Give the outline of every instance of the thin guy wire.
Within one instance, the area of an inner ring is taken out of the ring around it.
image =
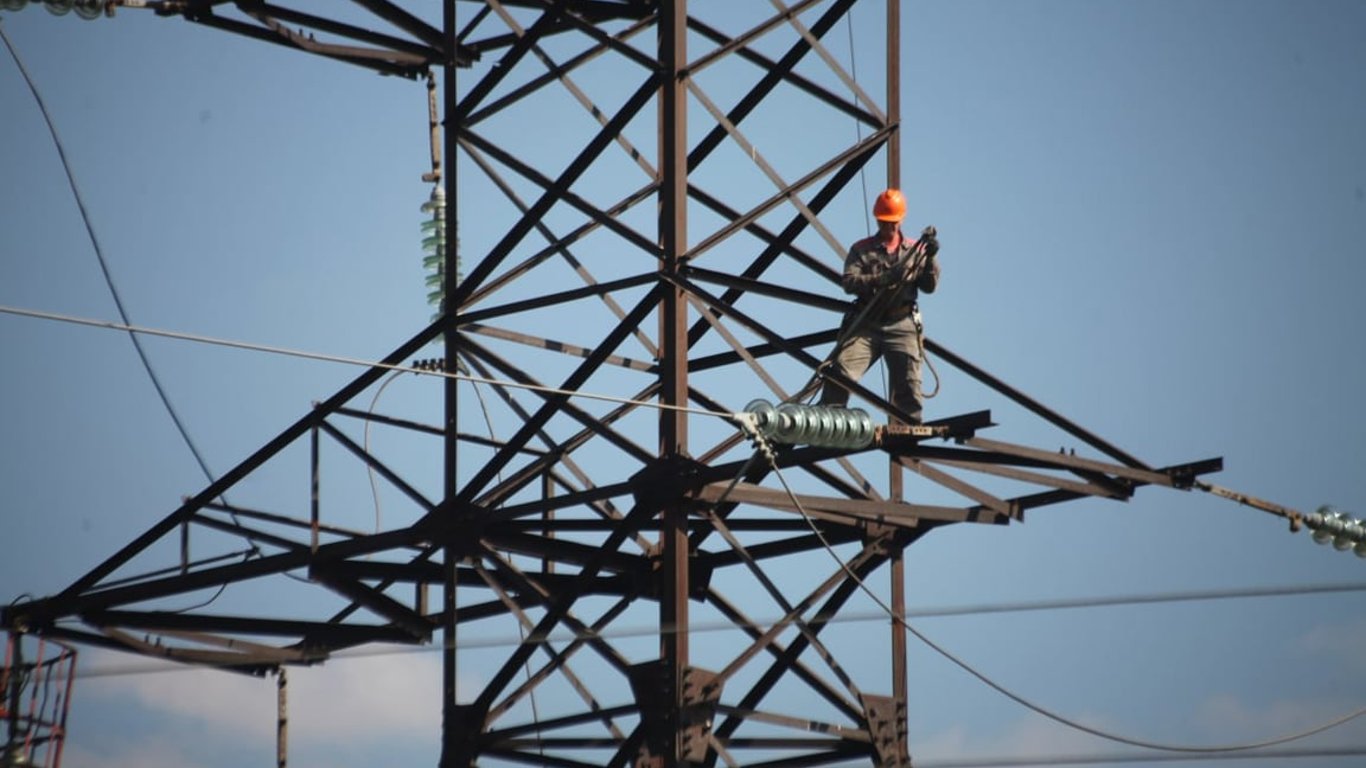
[[[850,53],[850,61],[851,77],[857,82],[857,76],[854,35],[852,24],[853,12],[851,8],[845,16]],[[868,198],[868,189],[866,179],[866,166],[861,166],[859,171],[864,205],[864,220],[866,236],[871,236],[871,226],[866,213],[870,210]],[[857,144],[862,144],[861,124],[858,118],[854,116],[853,120],[855,125]],[[854,93],[855,104],[859,105],[859,96],[857,92]]]
[[[923,634],[895,612],[854,573],[836,552],[808,514],[786,481],[776,461],[769,461],[775,474],[798,511],[829,554],[866,595],[889,617],[927,646],[988,686],[1019,704],[1055,722],[1098,737],[1120,743],[1157,750],[1188,753],[1214,753],[1252,750],[1299,740],[1336,727],[1366,714],[1366,706],[1319,726],[1296,733],[1259,742],[1233,745],[1203,746],[1172,745],[1126,737],[1082,724],[1045,708],[1000,685]]]
[[[105,281],[120,317],[125,325],[132,325],[121,297],[114,283],[110,269],[98,240],[64,148],[45,103],[11,41],[0,25],[0,35],[34,98],[51,136],[87,234],[92,245]],[[146,372],[167,412],[206,478],[212,484],[216,479],[172,404],[137,336],[129,329],[129,337]]]
[[[105,282],[121,318],[141,363],[166,411],[207,481],[212,485],[216,478],[172,403],[138,337],[132,330],[129,317],[96,234],[89,214],[61,140],[46,104],[12,42],[0,25],[0,36],[23,78],[34,99],[51,137]],[[221,588],[204,605],[214,602],[225,591]],[[230,513],[231,519],[240,528],[242,524],[235,513]],[[246,539],[255,549],[258,544],[247,535]],[[289,578],[299,580],[296,576],[286,573]],[[222,494],[221,498],[226,505],[227,497]]]
[[[732,419],[735,413],[624,398],[575,390],[570,390],[442,371],[436,371],[415,367],[272,346],[124,324],[9,306],[0,304],[0,313],[163,337],[192,342],[370,368],[377,368],[460,380],[470,382],[635,406],[697,414]]]

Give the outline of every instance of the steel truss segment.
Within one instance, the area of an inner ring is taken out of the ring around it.
[[[462,133],[461,147],[472,154],[482,152],[537,186],[549,195],[555,195],[555,201],[566,204],[588,217],[595,223],[612,231],[649,257],[658,258],[662,255],[658,244],[639,232],[624,225],[616,218],[571,191],[556,180],[550,178],[518,159],[515,155],[472,131]],[[546,237],[549,242],[556,243],[557,239]],[[542,226],[539,221],[535,223],[538,229]]]
[[[1098,461],[975,436],[991,422],[985,411],[938,420],[920,431],[881,429],[881,443],[856,450],[782,446],[770,465],[745,449],[742,432],[681,410],[643,418],[646,405],[696,405],[723,416],[738,406],[711,384],[734,372],[788,400],[784,366],[816,374],[837,330],[787,329],[772,306],[817,309],[834,323],[849,306],[835,290],[841,245],[821,220],[875,156],[899,158],[897,101],[877,105],[831,58],[820,42],[852,9],[856,0],[800,0],[733,38],[686,14],[685,0],[490,0],[459,30],[449,0],[441,31],[385,0],[353,1],[399,31],[386,34],[252,0],[235,5],[245,21],[222,18],[204,1],[186,19],[408,77],[445,64],[447,181],[458,213],[454,159],[462,153],[476,165],[476,179],[518,217],[472,254],[473,270],[446,295],[452,310],[385,359],[396,366],[440,336],[448,369],[477,373],[509,437],[479,436],[458,421],[457,381],[444,380],[443,417],[430,423],[363,411],[353,401],[389,371],[371,368],[230,472],[56,597],[6,608],[4,622],[94,644],[258,673],[279,665],[316,663],[338,648],[370,642],[424,642],[443,629],[443,767],[474,765],[476,757],[545,765],[823,765],[867,760],[881,766],[905,764],[904,683],[884,697],[855,675],[830,626],[879,567],[899,581],[902,551],[930,529],[952,522],[1010,523],[1027,509],[1084,497],[1126,498],[1142,484],[1185,488],[1217,461],[1153,469],[930,340],[928,351],[1106,456]],[[791,183],[761,159],[759,106],[780,87],[869,128],[869,136],[804,160]],[[307,569],[316,592],[344,607],[317,610],[326,620],[174,613],[151,601]],[[373,535],[321,517],[318,443],[385,479],[386,489],[416,510],[417,523]],[[557,83],[590,115],[583,142],[550,174],[502,141],[495,124],[514,107],[555,91]],[[313,449],[312,515],[295,517],[231,504],[222,496],[307,433]],[[421,439],[444,437],[440,499],[339,428],[338,415]],[[486,621],[526,631],[469,705],[455,701],[456,627]],[[774,188],[737,205],[729,188],[690,180],[727,139],[747,151]],[[248,539],[252,548],[191,560],[186,539],[179,565],[114,580],[154,544],[192,530],[218,541]],[[718,674],[691,666],[689,611],[712,611],[743,643],[722,650]],[[964,506],[934,505],[902,490],[900,468],[884,493],[853,462],[884,459],[966,499]],[[609,115],[571,78],[605,55],[621,61],[632,80]],[[729,63],[761,70],[724,110],[694,77]],[[645,602],[659,653],[640,655],[606,631]],[[570,711],[527,722],[520,714],[529,697],[568,682]],[[603,381],[635,395],[598,416],[574,395]],[[573,323],[532,325],[558,312],[568,319],[584,306],[612,318],[588,340]],[[782,616],[756,624],[738,598],[755,580]],[[824,710],[810,716],[770,705],[792,679]],[[501,60],[459,91],[451,67],[496,50]],[[618,162],[634,180],[597,197],[592,165]],[[653,119],[661,136],[658,159],[646,157],[624,132]],[[797,72],[810,52],[821,58],[852,97]],[[823,563],[796,587],[770,566],[784,559]],[[714,123],[693,143],[687,135],[688,92]],[[786,28],[796,35],[775,59],[758,52],[759,38]],[[562,267],[558,256],[575,274],[547,291],[529,281]],[[280,24],[299,24],[358,44],[316,42]],[[769,475],[799,468],[802,489],[777,489]],[[998,479],[1029,486],[1013,498],[974,481]],[[759,245],[739,256],[718,247],[744,233]],[[837,254],[816,256],[797,243],[820,237]],[[843,382],[875,408],[891,406],[870,389]],[[721,221],[704,232],[687,218],[696,211]],[[718,44],[696,56],[685,51],[689,39]],[[427,588],[444,588],[439,609],[427,608]],[[95,632],[55,624],[75,616]],[[901,612],[905,596],[894,584],[890,603]],[[654,30],[655,52],[636,38]],[[788,267],[812,283],[786,281]]]

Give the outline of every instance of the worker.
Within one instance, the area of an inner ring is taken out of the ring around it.
[[[872,211],[877,221],[877,234],[854,243],[846,256],[841,284],[844,291],[855,296],[854,306],[845,316],[833,358],[833,371],[856,382],[879,356],[886,360],[891,386],[890,403],[910,417],[912,425],[921,423],[920,367],[923,354],[922,325],[918,305],[919,292],[932,293],[937,287],[940,270],[936,256],[939,246],[935,229],[927,226],[919,239],[911,240],[902,233],[900,225],[906,214],[906,201],[900,189],[887,189],[878,196]],[[848,403],[849,391],[837,381],[827,378],[823,385],[820,404],[842,406]]]

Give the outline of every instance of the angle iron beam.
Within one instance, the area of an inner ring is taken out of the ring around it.
[[[691,260],[699,257],[718,243],[724,240],[770,211],[785,203],[799,192],[814,185],[837,170],[851,163],[866,161],[869,154],[883,144],[891,130],[884,130],[872,134],[813,169],[752,207],[738,218],[723,225],[688,250],[687,258]],[[784,230],[783,239],[773,247],[781,247],[790,231],[794,240],[797,233],[809,226],[825,205],[824,201],[818,206],[814,199],[794,215],[795,220],[801,222],[801,226],[794,229],[792,225]]]
[[[308,565],[312,561],[382,551],[420,539],[422,534],[418,529],[411,528],[321,545],[317,554],[310,553],[307,547],[285,553],[247,560],[241,563],[217,567],[128,586],[73,594],[63,593],[55,597],[14,605],[8,609],[7,616],[35,616],[50,621],[65,615],[79,614],[116,605],[127,604],[229,584],[261,576],[281,573]]]
[[[948,522],[962,522],[968,517],[966,508],[883,501],[876,501],[857,498],[851,499],[788,493],[784,490],[739,483],[729,490],[728,500],[777,510],[798,512],[804,509],[807,515],[849,525],[850,519],[867,522],[916,527],[921,519]],[[701,490],[698,495],[700,499],[713,502],[721,498],[728,486],[713,484]]]
[[[576,576],[576,587],[557,593],[551,605],[547,606],[545,614],[523,643],[490,679],[474,704],[476,711],[488,711],[493,700],[515,676],[532,651],[532,645],[546,640],[564,615],[578,599],[580,590],[602,569],[602,558],[616,551],[624,541],[635,533],[640,522],[653,516],[653,509],[637,504],[618,523],[599,549],[601,556],[587,563]]]
[[[764,648],[789,627],[802,622],[802,618],[813,605],[839,585],[850,580],[848,574],[855,571],[839,561],[830,576],[812,590],[795,606],[784,607],[784,615],[762,633],[747,647],[734,657],[717,676],[721,681],[729,680]],[[870,539],[864,543],[864,547],[853,560],[855,562],[868,559],[878,554],[883,544],[880,540]],[[819,631],[808,623],[794,639],[793,645],[801,642],[803,649],[813,644]],[[774,662],[775,666],[789,667],[796,657],[788,658],[781,655]],[[758,702],[742,708],[753,709]]]
[[[711,520],[718,531],[768,593],[777,605],[787,614],[795,614],[792,622],[806,639],[818,657],[825,662],[830,671],[846,688],[853,696],[858,697],[862,695],[857,686],[829,650],[809,628],[799,611],[796,611],[787,598],[754,558],[749,555],[744,546],[734,535],[723,521],[713,515]],[[775,636],[769,638],[769,642],[776,640]],[[762,633],[757,640],[767,636]]]
[[[249,13],[259,12],[273,18],[309,27],[318,30],[417,56],[430,65],[437,65],[445,59],[444,46],[419,43],[345,23],[269,3],[248,0],[236,3],[238,8]]]
[[[515,533],[511,531],[503,532],[495,526],[482,532],[481,540],[500,551],[551,560],[561,563],[583,566],[591,562],[600,563],[600,569],[622,574],[631,574],[644,570],[648,564],[642,556],[615,551],[608,553],[601,552],[599,547],[566,539]]]
[[[443,430],[437,426],[363,410],[346,407],[340,407],[334,410],[335,415],[345,416],[365,421],[408,430],[434,436],[439,436],[443,434]]]
[[[545,402],[522,426],[509,441],[509,446],[499,451],[484,464],[459,492],[457,502],[467,503],[493,479],[507,464],[515,452],[514,448],[526,443],[551,417],[567,407],[568,395],[550,394],[545,396]],[[604,358],[613,349],[634,329],[655,306],[659,298],[659,289],[650,291],[613,330],[608,333],[592,356],[575,369],[558,389],[570,391],[577,390],[601,365]]]
[[[852,720],[857,720],[862,714],[861,708],[813,670],[804,661],[798,660],[792,663],[793,673],[814,691]],[[707,591],[707,602],[736,626],[756,641],[762,634],[756,622],[748,617],[713,588]],[[786,648],[778,639],[774,639],[766,644],[766,650],[776,658],[781,658]]]
[[[579,226],[549,245],[538,250],[515,266],[492,278],[471,293],[464,301],[464,306],[472,306],[479,303],[537,265],[562,251],[566,244],[580,241],[602,226],[597,221],[590,221]],[[656,183],[651,182],[631,192],[624,198],[606,209],[608,214],[615,217],[620,216],[642,202],[652,199],[657,187]],[[647,273],[652,280],[656,276],[652,273]]]
[[[779,236],[755,221],[749,221],[743,230],[756,238],[767,246],[776,245],[782,248],[782,253],[788,256],[798,263],[830,282],[838,283],[841,276],[839,272],[807,252],[792,242],[780,242]],[[742,213],[694,184],[689,185],[689,198],[698,202],[724,219],[737,219]]]
[[[518,36],[498,60],[454,106],[454,111],[447,114],[445,120],[461,127],[460,134],[470,126],[469,116],[476,107],[496,89],[503,79],[514,71],[520,61],[542,37],[555,20],[558,13],[547,12],[542,13],[522,36]],[[479,45],[470,45],[471,50],[481,50]]]
[[[825,295],[791,288],[777,284],[690,265],[684,272],[688,279],[735,289],[743,292],[773,297],[783,301],[826,310],[837,313],[844,313],[850,309],[850,302]]]
[[[750,42],[756,40],[774,30],[788,20],[818,4],[824,0],[803,0],[795,6],[781,10],[750,29],[738,35],[728,38],[724,44],[689,62],[687,68],[689,75],[698,73],[725,57],[742,48],[747,48]],[[802,56],[797,54],[792,62],[786,60],[795,55],[791,49],[782,61],[772,63],[774,69],[790,71]]]
[[[524,573],[500,552],[486,546],[483,555],[495,568],[501,577],[510,581],[517,594],[533,594],[539,596],[542,602],[548,604],[556,593],[537,583],[536,579]],[[581,638],[609,664],[623,674],[630,670],[630,662],[602,638],[596,632],[566,609],[562,621],[577,638]],[[543,642],[542,647],[552,651],[550,658],[554,659],[558,656]],[[565,666],[566,661],[559,661],[560,666]],[[507,590],[503,589],[503,594],[507,594]]]
[[[859,103],[850,101],[795,72],[790,71],[784,74],[784,80],[790,84],[865,125],[874,128],[881,126],[885,123],[871,112],[860,107]],[[756,51],[751,46],[741,46],[733,50],[735,55],[750,62],[767,71],[771,70],[778,66],[776,61]],[[717,43],[727,43],[734,38],[695,18],[689,18],[689,27],[703,37]]]
[[[94,626],[110,626],[146,630],[190,630],[264,636],[299,637],[301,646],[331,645],[335,642],[350,644],[365,642],[411,643],[414,639],[410,633],[389,625],[366,625],[237,616],[190,614],[166,611],[95,610],[81,614],[80,619]]]
[[[415,639],[428,641],[438,624],[381,591],[363,584],[358,581],[341,577],[327,570],[325,566],[318,566],[310,569],[310,577],[321,584],[391,622],[396,626],[411,633]]]
[[[311,520],[258,510],[234,504],[208,503],[203,509],[244,517],[288,527],[310,530],[314,527]],[[353,538],[370,535],[371,531],[366,531],[319,523],[317,527],[318,532]],[[292,548],[298,542],[289,542],[288,548]],[[415,545],[412,549],[420,549]]]
[[[461,310],[459,323],[479,323],[501,317],[510,316],[536,309],[558,306],[585,298],[608,295],[617,291],[627,290],[657,283],[658,277],[651,271],[621,279],[544,295],[503,305],[476,310]],[[553,250],[547,250],[547,256],[553,254]],[[524,265],[523,269],[531,268]]]
[[[809,44],[803,39],[799,39],[760,80],[757,84],[746,93],[726,115],[733,125],[740,125],[743,121],[783,79],[784,74],[792,71],[809,50]],[[695,170],[726,138],[726,131],[718,126],[710,131],[690,152],[688,160],[688,171]],[[854,0],[837,0],[822,16],[812,28],[818,40],[842,18],[854,4]],[[691,62],[689,69],[692,74],[701,70],[728,52],[729,45]],[[814,4],[817,0],[806,0],[798,9]],[[736,39],[736,45],[748,40],[744,35]],[[781,16],[776,16],[765,24],[781,21]]]
[[[386,464],[373,457],[366,449],[333,426],[324,418],[318,425],[330,436],[398,490],[425,510],[429,514],[437,508],[437,503],[432,501],[390,469]]]
[[[545,666],[526,676],[526,680],[505,698],[504,702],[489,709],[486,723],[492,723],[505,712],[511,709],[516,702],[529,693],[553,673],[593,637],[597,636],[626,610],[634,600],[634,596],[625,596],[617,601],[594,622],[587,633],[575,636]],[[523,647],[534,645],[538,646],[550,642],[550,637],[534,643],[523,640]]]
[[[1120,494],[1109,488],[1099,485],[1078,482],[998,464],[963,460],[932,458],[924,458],[920,460],[922,466],[931,461],[966,470],[1003,477],[1018,481],[1077,493],[1079,497],[1091,496],[1121,500],[1128,499],[1132,494],[1131,488]],[[899,458],[904,464],[909,459]]]
[[[547,177],[512,153],[472,131],[462,131],[461,145],[468,153],[472,147],[487,154],[543,190],[545,194],[556,193],[556,200],[577,210],[594,222],[611,231],[649,256],[660,257],[659,246],[645,236],[572,191],[566,186],[560,186],[557,181]],[[555,238],[546,236],[548,241],[556,242]],[[535,226],[540,227],[539,218]]]
[[[591,480],[571,458],[570,453],[583,445],[597,433],[592,429],[584,429],[567,440],[558,443],[542,430],[537,435],[557,458],[559,464],[567,468],[586,485],[591,486]],[[588,507],[605,518],[620,519],[621,515],[610,503],[608,499],[588,501]],[[501,387],[494,390],[523,422],[529,420],[530,414]],[[624,408],[618,408],[599,421],[604,428],[629,411]],[[488,371],[480,360],[468,356],[469,365],[486,376]],[[642,400],[653,395],[657,382],[648,386],[636,395],[636,400]],[[651,545],[638,533],[634,539],[642,551],[648,551]],[[528,473],[524,475],[523,487],[534,479],[534,475]],[[491,514],[497,519],[504,509],[500,508]],[[581,492],[564,483],[565,488],[574,493]],[[500,489],[508,489],[508,483],[499,483]],[[549,470],[552,465],[546,464],[544,469]]]
[[[819,633],[857,591],[861,580],[888,558],[882,550],[883,542],[874,540],[868,542],[856,557],[847,562],[839,569],[842,573],[846,567],[849,572],[833,589],[809,623],[813,631]],[[751,710],[756,708],[806,649],[807,643],[803,635],[796,636],[784,654],[771,665],[755,683],[738,704],[738,709]],[[743,722],[743,718],[732,715],[713,731],[723,741],[734,733]]]
[[[368,369],[267,443],[198,494],[186,501],[175,511],[66,588],[53,599],[59,601],[85,591],[147,547],[185,521],[212,500],[219,497],[239,481],[304,434],[329,413],[377,381],[393,366],[408,358],[433,338],[437,329],[436,324],[431,324],[390,354],[379,365]]]
[[[1150,469],[1136,469],[1131,466],[1121,466],[1070,455],[979,437],[973,437],[964,442],[971,447],[1028,458],[1047,463],[1052,463],[1057,469],[1093,471],[1143,483],[1171,486],[1173,480],[1167,475]]]
[[[628,496],[632,491],[634,484],[628,481],[602,486],[548,498],[543,498],[515,505],[502,506],[492,511],[491,520],[499,523],[512,521],[549,511],[570,508],[612,498]],[[556,526],[566,523],[578,523],[578,521],[570,521],[556,520]],[[532,521],[537,528],[545,524],[542,521]],[[610,526],[611,521],[601,521]],[[599,521],[585,521],[595,524]]]
[[[447,48],[447,40],[442,31],[414,16],[388,0],[353,0],[351,1],[365,8],[375,15],[416,37],[449,58],[452,54]],[[452,62],[458,65],[463,61],[457,45],[457,51]],[[466,67],[470,59],[464,57]]]
[[[868,149],[873,145],[865,143],[865,151],[837,170],[807,206],[818,213],[857,175],[872,154]],[[785,249],[784,244],[793,242],[806,226],[805,217],[799,215],[794,217],[779,234],[777,241],[764,249],[741,274],[745,277],[758,279]],[[700,321],[690,330],[689,339],[690,346],[695,345],[708,328]],[[732,289],[722,295],[721,300],[725,305],[733,305],[742,293]]]
[[[838,328],[833,328],[829,330],[784,338],[781,344],[774,342],[767,342],[746,347],[746,354],[756,359],[786,353],[789,347],[803,349],[833,342],[838,337]],[[734,352],[724,352],[705,356],[697,356],[690,359],[690,371],[697,372],[732,365],[740,361],[742,356]]]
[[[480,324],[463,323],[460,330],[464,333],[471,333],[579,358],[587,358],[592,350],[565,342]],[[656,372],[658,367],[655,363],[636,360],[618,355],[608,355],[604,361],[608,364],[642,372]]]
[[[539,437],[543,436],[542,427],[557,410],[579,423],[594,435],[598,436],[641,463],[648,463],[653,457],[649,452],[609,426],[624,413],[623,408],[633,409],[635,405],[623,404],[605,417],[595,417],[570,402],[567,392],[572,393],[600,367],[605,364],[610,352],[639,323],[642,307],[638,307],[617,325],[616,329],[583,361],[566,382],[557,387],[549,387],[496,354],[485,346],[477,344],[463,336],[465,353],[488,363],[517,384],[541,388],[530,393],[544,401],[536,413],[524,418],[524,424],[538,422],[536,430],[528,430],[524,427],[499,452],[516,452],[529,441],[533,434]],[[554,461],[555,455],[547,454],[538,464]],[[501,384],[490,384],[496,390],[502,390]],[[647,296],[641,305],[648,305],[651,297]],[[555,389],[559,392],[547,392],[543,389]]]
[[[632,704],[603,708],[596,711],[550,718],[544,718],[524,724],[497,729],[491,729],[484,735],[492,745],[532,733],[548,732],[563,728],[592,722],[602,717],[616,717],[637,712],[637,705]]]
[[[730,705],[718,704],[716,708],[719,714],[742,716],[746,719],[814,733],[831,734],[831,741],[847,741],[865,744],[872,743],[872,738],[866,729],[858,728],[851,728],[833,723],[829,723],[768,712],[743,709]]]
[[[637,22],[613,36],[614,44],[600,44],[583,52],[559,65],[560,72],[567,74],[610,50],[636,61],[647,71],[653,70],[655,62],[624,43],[636,35],[653,27],[655,21],[651,19]],[[484,107],[471,113],[468,119],[470,125],[476,125],[558,79],[558,73],[551,71],[535,77]]]
[[[544,217],[551,207],[563,194],[597,159],[614,138],[640,111],[654,94],[657,83],[655,77],[649,77],[612,118],[589,142],[560,175],[551,189],[542,194],[526,214],[480,259],[475,267],[458,286],[449,300],[454,306],[463,306],[472,292],[479,287],[525,237],[537,221]]]
[[[186,11],[183,15],[188,21],[270,43],[297,51],[307,52],[395,76],[416,79],[426,65],[417,63],[401,64],[378,58],[364,57],[328,51],[343,48],[317,45],[306,47],[294,40],[268,28],[221,16],[211,13],[195,13]]]
[[[1002,516],[1013,517],[1010,505],[1002,499],[986,491],[951,474],[938,469],[926,462],[905,459],[897,457],[895,461],[913,473],[951,490],[978,503]]]
[[[524,215],[529,211],[529,207],[516,192],[480,152],[467,145],[462,145],[475,163],[517,209],[520,215]],[[594,286],[599,282],[570,250],[565,240],[556,235],[543,221],[537,221],[536,230],[550,243],[559,245],[556,251],[580,277],[587,286]],[[625,316],[625,312],[610,294],[600,294],[599,298],[619,320]],[[650,338],[641,330],[634,335],[646,351],[653,356],[659,353]]]
[[[925,337],[924,344],[926,349],[975,379],[1077,438],[1119,462],[1133,468],[1151,471],[1148,465],[1073,422],[1017,389],[953,352],[929,337]]]
[[[549,643],[542,643],[540,647],[553,664],[557,664],[560,674],[576,692],[591,711],[600,712],[603,708],[588,687],[569,665],[567,655],[562,654]],[[527,616],[520,605],[497,579],[476,561],[475,567],[489,588],[496,593],[500,601],[504,602],[509,613],[513,614],[523,630],[535,624]],[[624,735],[611,717],[601,717],[600,722],[617,741],[624,739]],[[498,558],[492,562],[504,575],[521,573],[510,563]],[[535,584],[528,582],[518,593],[533,593],[544,599],[547,595],[544,591],[535,589]],[[603,642],[599,637],[592,643],[601,654]],[[580,623],[574,629],[580,633]],[[609,653],[616,653],[608,647]]]

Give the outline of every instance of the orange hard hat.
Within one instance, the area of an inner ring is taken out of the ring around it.
[[[873,207],[873,212],[876,219],[880,221],[899,222],[904,218],[906,211],[906,200],[899,189],[887,189],[878,196]]]

